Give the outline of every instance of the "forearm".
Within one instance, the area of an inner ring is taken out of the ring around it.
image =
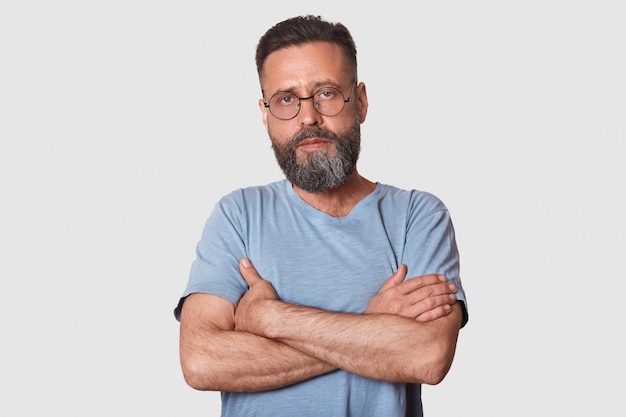
[[[181,360],[186,381],[193,388],[203,390],[246,392],[268,390],[290,385],[336,369],[324,362],[275,340],[270,340],[247,332],[215,330],[202,341],[186,342],[181,343]]]
[[[387,314],[358,315],[335,313],[288,304],[280,301],[272,300],[263,303],[264,314],[260,314],[254,330],[257,334],[274,339],[344,370],[370,378],[396,382],[436,384],[442,380],[452,363],[460,321],[460,309],[456,305],[450,315],[427,323],[419,323],[408,318]]]

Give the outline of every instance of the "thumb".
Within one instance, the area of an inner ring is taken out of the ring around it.
[[[407,268],[405,264],[401,264],[391,277],[390,276],[378,292],[384,291],[397,285],[405,279],[407,271]]]
[[[239,261],[239,269],[241,274],[243,278],[249,286],[251,286],[257,283],[262,280],[255,268],[249,259],[244,258]]]

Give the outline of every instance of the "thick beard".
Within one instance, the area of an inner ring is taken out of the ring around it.
[[[345,183],[355,170],[360,151],[360,123],[356,119],[354,124],[341,136],[317,127],[302,128],[286,145],[281,145],[272,137],[272,145],[277,161],[285,176],[291,183],[304,190],[311,193],[323,193],[336,188]],[[306,139],[315,137],[327,139],[334,144],[334,152],[325,150],[313,151],[308,153],[305,160],[299,163],[296,154],[297,144]]]

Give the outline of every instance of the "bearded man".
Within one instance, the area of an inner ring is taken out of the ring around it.
[[[184,379],[194,389],[222,391],[222,416],[359,416],[422,416],[421,384],[438,384],[446,376],[452,364],[460,328],[467,322],[466,298],[460,281],[459,258],[450,214],[443,203],[431,193],[398,188],[366,179],[356,170],[360,147],[360,126],[366,119],[368,104],[365,84],[358,81],[355,44],[346,26],[313,16],[299,16],[280,22],[261,36],[255,57],[263,96],[258,103],[278,162],[287,179],[234,191],[220,200],[206,222],[187,285],[174,312],[180,323],[180,355]]]

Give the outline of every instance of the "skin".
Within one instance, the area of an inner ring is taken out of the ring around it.
[[[180,359],[185,380],[193,388],[203,390],[248,392],[266,390],[287,386],[340,368],[367,377],[394,382],[437,384],[445,377],[452,363],[462,318],[461,309],[454,296],[455,286],[445,282],[445,277],[435,274],[406,279],[406,267],[402,264],[370,301],[364,314],[345,314],[298,306],[281,301],[269,282],[260,277],[248,259],[240,261],[240,273],[250,287],[237,306],[218,296],[196,293],[186,297],[180,320]],[[330,43],[316,42],[310,44],[282,49],[269,55],[264,65],[261,81],[266,98],[280,90],[290,90],[305,98],[322,85],[332,85],[348,92],[355,75],[346,64],[340,48]],[[315,111],[310,100],[304,101],[297,117],[287,121],[275,119],[259,101],[265,127],[274,141],[288,141],[301,127],[317,125],[336,133],[344,132],[357,116],[361,124],[365,120],[368,105],[365,84],[359,83],[355,89],[353,98],[339,115],[326,118]],[[310,205],[332,216],[346,216],[357,203],[374,190],[375,184],[361,176],[356,172],[341,186],[328,192],[313,194],[294,187],[295,192]],[[297,151],[299,158],[307,152],[323,150],[332,154],[334,145],[320,138],[304,141]]]

